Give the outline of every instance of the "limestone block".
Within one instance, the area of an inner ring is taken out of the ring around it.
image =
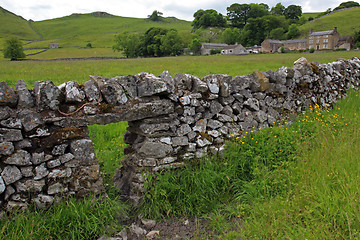
[[[25,166],[32,165],[31,158],[31,154],[24,150],[17,150],[16,152],[3,161],[4,163],[14,165],[21,166]]]
[[[60,104],[63,98],[63,93],[54,85],[52,81],[36,81],[34,85],[35,102],[37,107],[39,111],[48,110],[46,109],[55,110],[53,111],[58,110]]]
[[[0,154],[3,155],[9,156],[10,155],[14,152],[14,146],[12,142],[0,142]]]
[[[173,150],[173,149],[170,145],[162,143],[150,142],[145,142],[138,151],[139,156],[149,158],[163,158],[169,155]]]
[[[22,175],[19,169],[15,166],[10,166],[10,165],[5,167],[1,174],[2,178],[4,181],[6,185],[12,184],[13,183],[21,179],[22,177]]]
[[[15,129],[0,128],[0,142],[10,142],[19,141],[23,139],[23,134],[22,136],[21,130]]]
[[[166,94],[170,93],[167,86],[167,83],[163,81],[159,78],[152,74],[148,73],[140,73],[134,76],[138,79],[137,87],[138,91],[138,95],[139,97],[152,96],[158,94]]]
[[[1,83],[0,81],[0,105],[2,106],[6,105],[11,106],[16,106],[16,105],[18,101],[18,96],[14,90],[13,88],[9,87],[7,82],[6,81],[2,81]]]
[[[84,88],[85,94],[88,100],[88,101],[93,102],[98,102],[101,98],[101,92],[97,83],[97,82],[92,79],[86,82],[85,81]]]
[[[66,83],[65,90],[65,101],[68,102],[80,102],[84,101],[85,97],[85,93],[79,86],[77,82],[73,81],[70,81]]]

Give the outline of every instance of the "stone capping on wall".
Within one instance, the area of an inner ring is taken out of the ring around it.
[[[201,157],[208,153],[216,154],[223,149],[225,140],[233,136],[239,136],[242,129],[266,127],[274,125],[284,117],[302,112],[311,105],[317,104],[324,108],[328,108],[338,99],[344,96],[349,88],[358,89],[360,77],[360,61],[357,57],[350,60],[341,59],[335,62],[327,64],[310,63],[305,58],[301,58],[294,63],[294,68],[282,67],[276,71],[258,72],[246,76],[210,75],[201,79],[193,75],[179,73],[173,78],[166,70],[158,77],[149,73],[116,77],[111,79],[97,76],[90,76],[90,80],[80,85],[72,80],[57,87],[50,81],[35,82],[35,88],[28,90],[23,80],[19,80],[13,90],[4,80],[0,85],[0,208],[7,211],[17,208],[24,208],[33,202],[40,208],[47,208],[59,197],[70,194],[80,197],[90,193],[99,195],[104,191],[99,166],[88,131],[87,126],[93,124],[105,124],[127,120],[129,126],[123,140],[129,145],[124,149],[126,156],[114,177],[114,184],[121,189],[121,194],[132,200],[134,204],[140,203],[144,190],[145,172],[149,174],[167,169],[182,167],[185,159]]]

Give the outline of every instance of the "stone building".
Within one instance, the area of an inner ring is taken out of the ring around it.
[[[222,51],[221,49],[221,53],[227,55],[235,55],[247,53],[247,51],[245,47],[244,47],[240,44],[236,44],[234,45],[229,45],[225,47],[223,47]]]
[[[49,49],[52,49],[59,48],[59,43],[49,43]]]
[[[313,48],[316,50],[331,49],[339,49],[344,48],[350,50],[353,45],[353,41],[351,37],[341,37],[337,30],[336,26],[332,30],[316,32],[311,31],[309,35],[308,35],[306,39],[284,40],[275,40],[267,39],[262,42],[261,47],[261,51],[264,53],[271,53],[279,51],[280,47],[284,47],[288,50],[301,50]]]
[[[306,39],[307,43],[309,49],[314,48],[315,50],[330,49],[335,49],[335,47],[338,43],[340,38],[340,34],[337,32],[337,28],[335,27],[332,29],[334,30],[316,32],[312,32],[308,35]]]
[[[210,55],[210,51],[213,49],[217,49],[222,50],[223,48],[228,46],[227,44],[221,43],[202,43],[201,50],[200,48],[201,55]]]

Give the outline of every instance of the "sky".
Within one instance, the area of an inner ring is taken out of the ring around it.
[[[332,9],[336,7],[342,2],[345,2],[349,0],[286,0],[282,1],[274,0],[252,1],[208,0],[60,0],[56,1],[52,0],[0,0],[0,6],[16,14],[21,16],[27,20],[31,19],[35,21],[38,21],[71,15],[73,13],[89,13],[97,11],[105,12],[119,16],[141,18],[145,18],[155,10],[162,12],[164,17],[174,17],[185,20],[192,21],[194,13],[200,9],[214,9],[226,16],[226,8],[235,3],[243,4],[246,3],[264,3],[268,4],[270,8],[280,2],[286,7],[293,4],[302,6],[303,12],[323,12],[330,8]]]

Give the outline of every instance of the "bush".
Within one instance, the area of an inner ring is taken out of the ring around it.
[[[11,37],[7,39],[6,38],[5,42],[3,54],[4,54],[4,58],[10,58],[11,61],[25,58],[26,56],[24,53],[23,47],[21,41],[15,37]]]
[[[210,55],[214,55],[222,53],[221,52],[221,50],[219,49],[211,49],[210,51]]]
[[[92,44],[89,42],[88,44],[87,42],[86,48],[92,48]]]
[[[314,48],[310,48],[309,51],[310,53],[314,53],[315,51],[315,49]]]

